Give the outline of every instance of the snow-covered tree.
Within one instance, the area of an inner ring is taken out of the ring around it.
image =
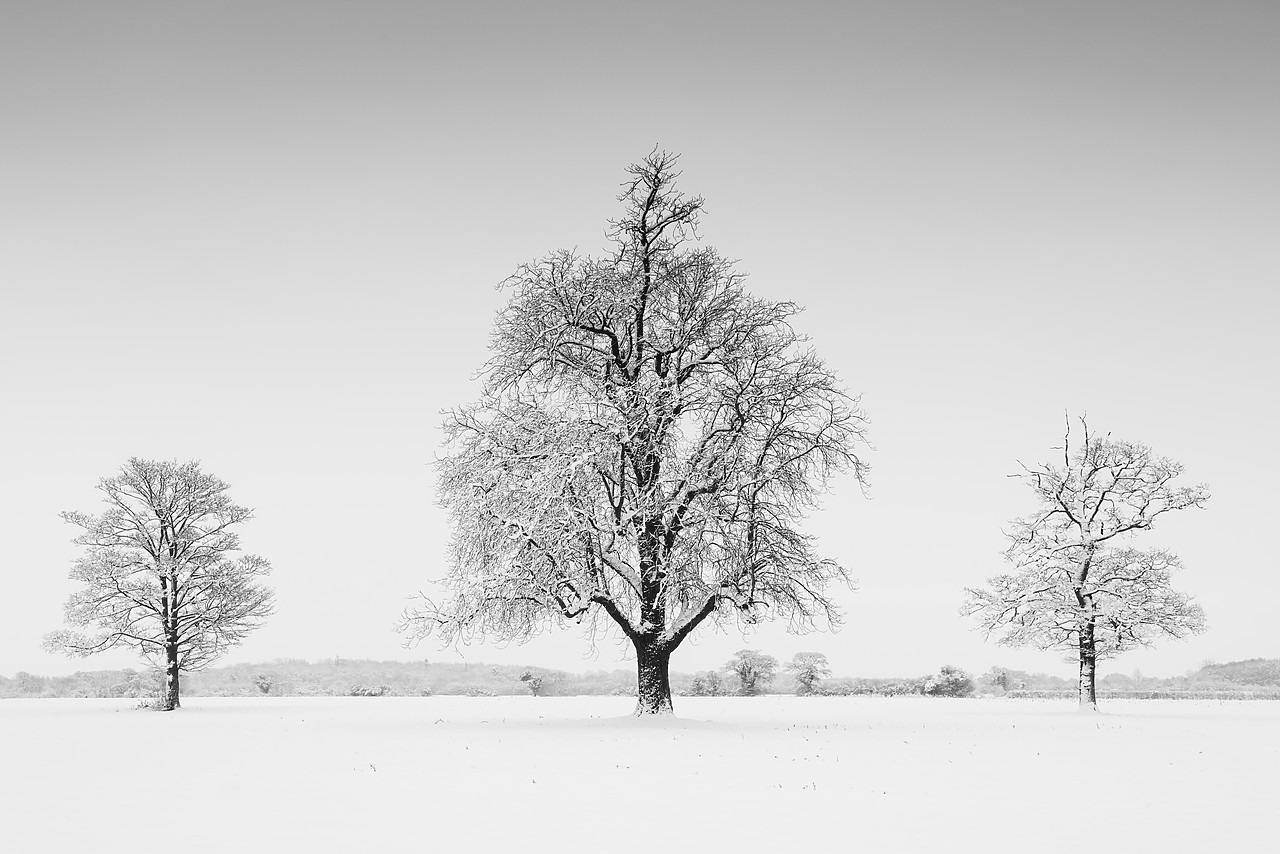
[[[719,672],[713,670],[697,673],[692,680],[689,693],[693,696],[721,696],[724,692]]]
[[[526,683],[531,695],[535,697],[541,696],[544,680],[542,676],[536,675],[531,671],[527,671],[520,676],[521,681]]]
[[[817,689],[817,683],[823,678],[831,675],[831,670],[826,656],[819,652],[797,652],[784,669],[793,676],[797,683],[797,695],[807,695],[815,693]]]
[[[98,482],[107,508],[99,517],[68,511],[62,517],[82,529],[74,541],[86,549],[73,565],[70,578],[82,585],[66,602],[65,617],[70,628],[46,636],[45,647],[74,656],[85,656],[116,647],[134,647],[151,665],[164,668],[164,691],[160,707],[171,710],[180,706],[179,673],[202,669],[235,645],[272,613],[273,595],[257,581],[271,569],[265,558],[241,554],[236,527],[251,518],[251,511],[230,501],[226,483],[201,471],[197,463],[159,462],[131,458],[116,476]]]
[[[1081,440],[1073,447],[1070,424],[1062,446],[1062,464],[1027,467],[1018,475],[1035,493],[1039,507],[1034,515],[1013,522],[1006,556],[1016,570],[990,579],[986,587],[966,589],[965,612],[977,618],[985,635],[998,634],[1000,644],[1073,651],[1079,660],[1079,701],[1082,709],[1096,709],[1096,662],[1164,636],[1179,638],[1204,630],[1204,611],[1188,596],[1172,589],[1170,576],[1180,565],[1176,557],[1165,550],[1138,550],[1126,544],[1134,535],[1151,529],[1156,519],[1169,512],[1203,506],[1210,496],[1205,485],[1178,487],[1172,482],[1184,471],[1178,463],[1154,455],[1147,446],[1092,435],[1083,417]]]
[[[523,640],[558,620],[586,623],[593,632],[609,621],[633,644],[638,662],[638,714],[670,712],[669,656],[706,619],[780,617],[799,630],[839,619],[826,588],[848,578],[837,562],[820,557],[799,525],[834,473],[849,471],[862,482],[863,415],[835,377],[790,324],[796,305],[752,297],[743,286],[743,275],[713,250],[691,243],[703,201],[677,192],[674,156],[656,151],[630,169],[622,192],[623,216],[612,224],[613,254],[598,260],[563,250],[520,268],[505,285],[510,301],[497,317],[480,401],[452,412],[446,421],[447,451],[439,465],[439,496],[452,518],[453,540],[445,603],[426,602],[406,613],[403,629],[415,640],[435,631],[448,640],[489,635]]]
[[[921,682],[921,694],[928,696],[959,697],[966,697],[972,695],[974,688],[973,680],[970,675],[959,668],[949,665],[944,665],[938,674],[925,677]]]
[[[738,681],[738,693],[744,696],[751,696],[762,692],[775,678],[778,662],[776,658],[756,650],[744,649],[736,652],[724,668]]]
[[[1003,694],[1011,688],[1016,686],[1013,679],[1012,679],[1008,670],[997,665],[992,667],[990,671],[981,677],[982,684],[992,690],[997,690]]]

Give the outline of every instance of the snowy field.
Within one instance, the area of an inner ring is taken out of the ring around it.
[[[1064,702],[905,698],[677,698],[678,719],[635,720],[629,698],[192,698],[174,715],[139,711],[130,700],[0,700],[0,849],[6,852],[469,851],[556,851],[663,852],[729,845],[738,851],[1016,851],[1245,852],[1280,851],[1280,702],[1112,701],[1100,715],[1081,715]]]

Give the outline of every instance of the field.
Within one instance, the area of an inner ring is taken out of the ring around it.
[[[1062,702],[912,698],[677,698],[678,719],[636,720],[628,698],[429,698],[190,698],[182,711],[170,714],[139,711],[132,700],[0,700],[0,849],[16,852],[449,851],[675,851],[729,844],[741,851],[782,851],[819,846],[864,851],[1264,851],[1276,844],[1274,809],[1280,798],[1280,702],[1112,701],[1099,715],[1081,715]]]

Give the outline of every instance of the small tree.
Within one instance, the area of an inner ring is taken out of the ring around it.
[[[74,540],[86,550],[74,564],[69,577],[83,585],[65,604],[65,618],[74,629],[59,630],[45,637],[46,648],[81,657],[117,647],[134,647],[152,666],[163,666],[165,682],[159,708],[170,710],[180,707],[179,674],[204,668],[238,643],[272,612],[273,594],[257,582],[270,571],[268,561],[255,555],[240,555],[237,527],[251,517],[251,511],[230,501],[226,483],[202,472],[197,463],[157,462],[131,458],[116,476],[98,482],[108,509],[98,517],[69,511],[62,516],[83,531]]]
[[[521,675],[520,680],[526,683],[531,695],[535,697],[541,696],[544,682],[543,677],[535,674],[530,671],[526,671]]]
[[[721,696],[724,692],[720,675],[717,671],[709,671],[696,674],[691,682],[690,693],[694,696]]]
[[[796,694],[800,696],[809,695],[817,692],[817,683],[824,677],[832,675],[826,656],[818,652],[798,652],[793,657],[792,661],[786,665],[785,670],[791,674],[797,683]]]
[[[1019,477],[1034,491],[1039,505],[1036,514],[1013,522],[1006,558],[1016,567],[1012,573],[991,578],[985,588],[968,588],[964,612],[977,618],[985,635],[999,634],[1003,645],[1072,650],[1079,660],[1078,696],[1081,709],[1096,709],[1096,662],[1137,646],[1148,646],[1159,636],[1181,637],[1204,630],[1204,612],[1190,597],[1171,589],[1171,573],[1181,565],[1173,554],[1162,550],[1139,550],[1122,545],[1129,538],[1152,527],[1156,519],[1169,512],[1203,506],[1210,496],[1205,486],[1177,487],[1172,483],[1183,471],[1178,463],[1155,456],[1147,446],[1092,435],[1083,417],[1081,440],[1073,447],[1070,424],[1063,444],[1061,465],[1027,466]]]
[[[1007,669],[999,666],[993,666],[991,670],[982,677],[982,683],[993,690],[997,690],[1002,693],[1006,692],[1012,687],[1012,680]]]
[[[774,680],[778,663],[777,659],[757,650],[743,649],[735,653],[733,658],[725,665],[726,670],[737,679],[740,694],[744,696],[760,694]]]
[[[447,415],[448,450],[439,464],[438,495],[451,514],[453,535],[446,601],[408,610],[402,627],[415,640],[438,632],[446,641],[491,635],[522,640],[556,623],[584,623],[590,631],[616,626],[637,654],[637,715],[672,712],[669,666],[672,653],[706,620],[749,622],[776,615],[798,631],[840,620],[828,588],[849,578],[839,563],[820,556],[800,525],[834,473],[849,472],[861,482],[864,420],[857,403],[791,324],[797,305],[751,296],[734,265],[709,248],[693,245],[703,199],[678,192],[674,156],[657,150],[629,169],[608,256],[596,260],[563,250],[520,268],[505,285],[510,301],[497,317],[480,400]]]

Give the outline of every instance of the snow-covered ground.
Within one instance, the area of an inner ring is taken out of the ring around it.
[[[0,700],[0,849],[6,852],[471,851],[559,851],[658,852],[731,845],[735,851],[1003,851],[1258,852],[1280,850],[1280,702],[1111,701],[1100,715],[1082,715],[1060,702],[907,698],[677,698],[678,719],[638,720],[628,716],[634,701],[626,698],[433,698],[192,698],[174,715],[139,711],[131,700]]]

